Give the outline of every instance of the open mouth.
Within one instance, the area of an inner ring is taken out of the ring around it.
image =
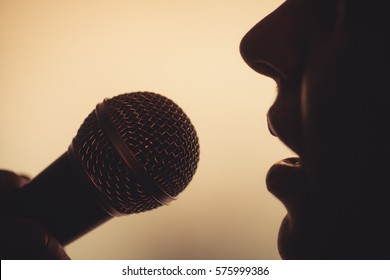
[[[293,157],[284,159],[274,164],[269,170],[266,177],[266,182],[267,188],[272,194],[283,202],[285,202],[285,198],[293,196],[297,193],[304,183],[305,178],[304,173],[304,169],[302,164],[300,158]]]

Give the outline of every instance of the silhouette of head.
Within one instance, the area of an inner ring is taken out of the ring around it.
[[[269,130],[297,154],[298,158],[286,159],[272,166],[267,175],[267,187],[285,206],[288,212],[280,228],[278,245],[281,256],[286,259],[390,259],[390,175],[390,164],[388,159],[390,154],[390,104],[388,43],[389,29],[385,14],[388,4],[384,1],[365,2],[348,0],[287,0],[277,9],[252,28],[242,40],[240,48],[244,60],[254,70],[275,80],[278,87],[278,94],[268,113]]]

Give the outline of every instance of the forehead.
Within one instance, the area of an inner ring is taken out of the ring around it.
[[[286,0],[285,3],[288,2],[305,6],[313,8],[322,8],[328,6],[332,6],[334,7],[336,3],[337,5],[341,4],[346,1],[344,0]]]
[[[329,3],[342,2],[345,0],[287,0],[284,2],[296,2],[309,4],[313,4],[316,5],[314,4],[326,3],[324,4]]]

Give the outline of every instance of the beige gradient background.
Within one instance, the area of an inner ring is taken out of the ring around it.
[[[40,0],[0,0],[0,168],[34,176],[65,151],[84,119],[98,102],[121,93],[143,90],[158,92],[174,100],[190,117],[197,130],[201,146],[201,161],[196,175],[186,190],[171,205],[148,212],[114,219],[69,245],[66,249],[71,258],[78,259],[278,259],[276,240],[280,222],[285,213],[284,207],[265,188],[265,176],[270,164],[293,154],[267,131],[265,115],[275,96],[275,85],[273,81],[257,74],[246,66],[239,55],[239,43],[243,35],[257,22],[280,4],[282,0],[110,0],[58,1]]]

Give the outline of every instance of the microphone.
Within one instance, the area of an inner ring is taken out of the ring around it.
[[[7,203],[9,215],[28,217],[38,220],[62,245],[66,245],[114,216],[144,212],[167,204],[186,188],[195,173],[199,159],[199,146],[197,134],[188,117],[173,101],[159,94],[148,92],[133,92],[119,95],[110,99],[106,99],[91,112],[79,129],[67,151],[19,191],[14,199]]]

